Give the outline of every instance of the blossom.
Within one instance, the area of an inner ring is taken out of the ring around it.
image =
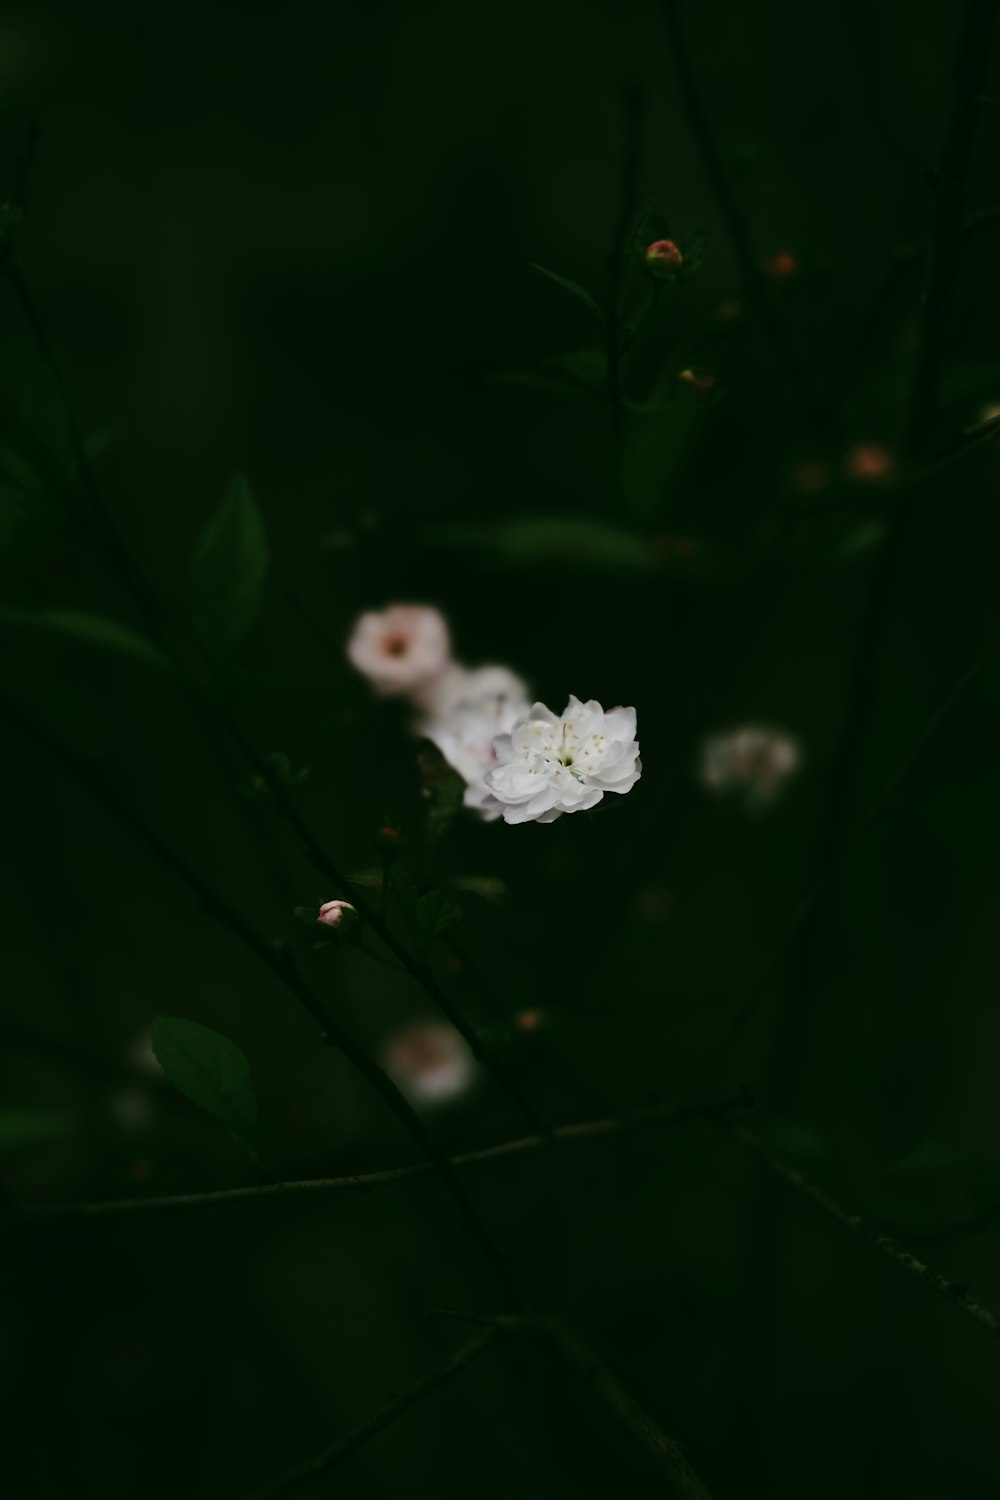
[[[444,672],[451,660],[449,632],[445,620],[438,610],[428,606],[394,605],[381,612],[366,612],[357,621],[347,647],[347,653],[352,664],[371,680],[377,691],[386,694],[406,694]]]
[[[452,1028],[443,1024],[428,1022],[411,1025],[391,1036],[383,1049],[382,1062],[385,1070],[403,1093],[416,1102],[431,1103],[442,1102],[466,1091],[473,1078],[475,1066],[471,1051],[461,1036]]]
[[[318,923],[332,927],[339,927],[344,919],[345,911],[354,912],[356,908],[350,903],[341,899],[336,899],[325,902],[321,905],[316,919]]]
[[[457,662],[451,662],[446,669],[437,676],[418,686],[411,695],[412,701],[424,712],[426,722],[442,719],[458,707],[481,701],[486,698],[497,697],[527,703],[527,687],[523,680],[509,668],[498,664],[492,664],[470,669]],[[426,732],[420,723],[420,732]]]
[[[499,809],[486,786],[485,774],[498,764],[493,742],[498,736],[509,732],[528,709],[525,684],[506,667],[489,666],[473,670],[458,668],[445,674],[437,700],[437,712],[420,723],[420,732],[435,744],[449,764],[467,783],[464,798],[465,806],[479,810],[489,820],[499,817]]]
[[[781,250],[763,262],[762,267],[763,273],[773,280],[778,281],[787,280],[796,275],[799,269],[799,264],[795,254],[787,250]]]
[[[784,789],[787,782],[800,768],[802,756],[798,742],[784,730],[761,725],[745,725],[707,738],[703,743],[699,767],[699,779],[707,789],[718,794],[740,796],[748,808],[760,810],[774,802]]]
[[[605,792],[626,793],[641,775],[634,708],[617,707],[607,712],[594,700],[583,703],[572,695],[561,717],[538,702],[513,727],[510,733],[498,735],[493,744],[498,763],[484,778],[492,799],[487,809],[498,811],[506,823],[551,822],[565,813],[589,809],[601,801]]]
[[[844,458],[844,470],[849,479],[863,483],[885,481],[893,476],[896,465],[895,457],[891,450],[877,443],[865,443],[855,446]]]

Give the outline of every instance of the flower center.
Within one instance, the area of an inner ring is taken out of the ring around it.
[[[398,658],[406,654],[408,644],[406,638],[399,634],[394,634],[385,638],[383,642],[383,650],[387,655]]]

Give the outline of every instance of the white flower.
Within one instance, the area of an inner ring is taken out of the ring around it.
[[[450,765],[467,783],[464,799],[465,806],[480,810],[489,820],[499,816],[499,807],[491,796],[485,781],[486,773],[498,764],[493,746],[496,737],[509,731],[528,711],[525,684],[512,672],[503,666],[489,666],[470,671],[456,666],[443,675],[435,701],[435,713],[418,724],[419,731],[435,744]]]
[[[486,784],[504,821],[513,824],[535,821],[547,823],[568,812],[589,809],[601,801],[605,792],[627,793],[641,775],[634,708],[615,708],[607,712],[594,700],[583,703],[571,696],[565,712],[558,717],[543,704],[535,704],[508,734],[499,735],[493,744],[499,764],[485,776]]]
[[[414,704],[424,712],[428,721],[443,719],[458,707],[493,697],[499,697],[527,705],[527,687],[523,680],[507,667],[493,664],[471,669],[453,661],[437,676],[418,686],[410,696]],[[420,732],[426,732],[421,723]]]
[[[445,620],[438,610],[426,606],[394,605],[381,612],[364,613],[357,621],[347,647],[347,653],[352,664],[370,680],[378,691],[387,694],[406,694],[445,671],[451,662],[449,633]]]
[[[403,1093],[415,1102],[432,1103],[445,1101],[466,1091],[474,1076],[475,1064],[470,1050],[462,1037],[450,1027],[442,1024],[429,1022],[410,1026],[391,1037],[384,1048],[382,1060],[385,1070]]]
[[[784,789],[787,782],[800,768],[802,756],[798,742],[784,730],[761,725],[744,725],[729,731],[710,736],[703,743],[699,767],[699,779],[708,790],[721,795],[733,794],[741,797],[747,808],[761,810],[774,802]]]

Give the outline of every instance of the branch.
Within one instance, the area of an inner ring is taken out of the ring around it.
[[[442,1364],[421,1376],[361,1426],[273,1482],[254,1492],[250,1500],[275,1500],[328,1472],[341,1460],[358,1449],[391,1424],[406,1411],[467,1367],[485,1351],[497,1336],[498,1328],[488,1326]]]
[[[428,1161],[362,1174],[349,1174],[338,1177],[270,1183],[198,1193],[53,1205],[30,1205],[22,1211],[33,1220],[88,1221],[104,1217],[147,1212],[174,1212],[246,1201],[316,1195],[371,1188],[428,1174],[432,1168]],[[743,1096],[714,1106],[649,1106],[615,1117],[607,1117],[555,1127],[550,1134],[521,1137],[447,1158],[453,1171],[531,1153],[553,1146],[620,1134],[651,1124],[678,1124],[695,1119],[716,1120],[733,1109],[747,1106]]]
[[[618,1421],[634,1436],[653,1458],[674,1494],[681,1500],[712,1500],[709,1491],[689,1463],[681,1447],[660,1426],[571,1328],[557,1318],[514,1315],[469,1318],[451,1309],[441,1309],[444,1315],[475,1323],[511,1334],[529,1334],[543,1337],[557,1353],[571,1365],[582,1379],[603,1401]]]
[[[214,917],[290,991],[322,1030],[323,1042],[340,1050],[406,1130],[450,1194],[473,1240],[477,1243],[507,1292],[513,1293],[508,1270],[444,1154],[421,1119],[382,1068],[372,1061],[336,1017],[332,1016],[299,973],[290,949],[277,950],[256,932],[237,909],[229,905],[196,868],[188,863],[88,762],[76,756],[40,726],[25,718],[8,701],[0,699],[0,716],[35,748],[54,760],[122,825],[169,873],[189,889],[208,913]]]
[[[1000,1336],[1000,1321],[994,1313],[973,1297],[966,1285],[953,1281],[930,1268],[890,1236],[844,1208],[834,1199],[808,1181],[801,1172],[782,1161],[754,1134],[744,1127],[733,1126],[730,1132],[753,1152],[792,1189],[815,1204],[831,1217],[962,1310],[993,1336]]]
[[[962,36],[954,72],[951,110],[938,164],[932,180],[934,202],[914,360],[905,408],[903,448],[911,453],[919,448],[933,421],[942,372],[949,306],[965,233],[965,194],[966,178],[988,78],[991,49],[996,15],[996,0],[965,0]]]
[[[800,393],[807,387],[807,372],[790,344],[786,329],[776,307],[767,281],[760,268],[753,246],[747,215],[734,192],[695,77],[681,24],[679,0],[661,0],[682,110],[689,124],[704,165],[710,185],[729,236],[748,298],[754,308],[775,360],[793,389]]]

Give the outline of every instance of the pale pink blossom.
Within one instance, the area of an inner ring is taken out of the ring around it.
[[[710,736],[703,742],[698,772],[702,784],[713,793],[738,797],[749,810],[761,810],[771,805],[785,789],[788,782],[801,767],[802,755],[800,744],[787,731],[774,727],[750,724]]]
[[[428,606],[396,604],[383,611],[365,613],[357,621],[347,647],[347,654],[352,664],[371,681],[376,690],[384,694],[410,694],[444,672],[451,662],[450,638],[446,622],[438,610]]]
[[[382,1065],[401,1092],[416,1103],[440,1103],[465,1093],[474,1078],[475,1064],[470,1049],[462,1037],[452,1028],[441,1023],[427,1022],[409,1026],[390,1037],[385,1045],[382,1056]]]
[[[320,907],[316,922],[331,927],[339,927],[343,921],[345,911],[353,912],[355,909],[353,905],[345,900],[336,899],[325,902]]]

